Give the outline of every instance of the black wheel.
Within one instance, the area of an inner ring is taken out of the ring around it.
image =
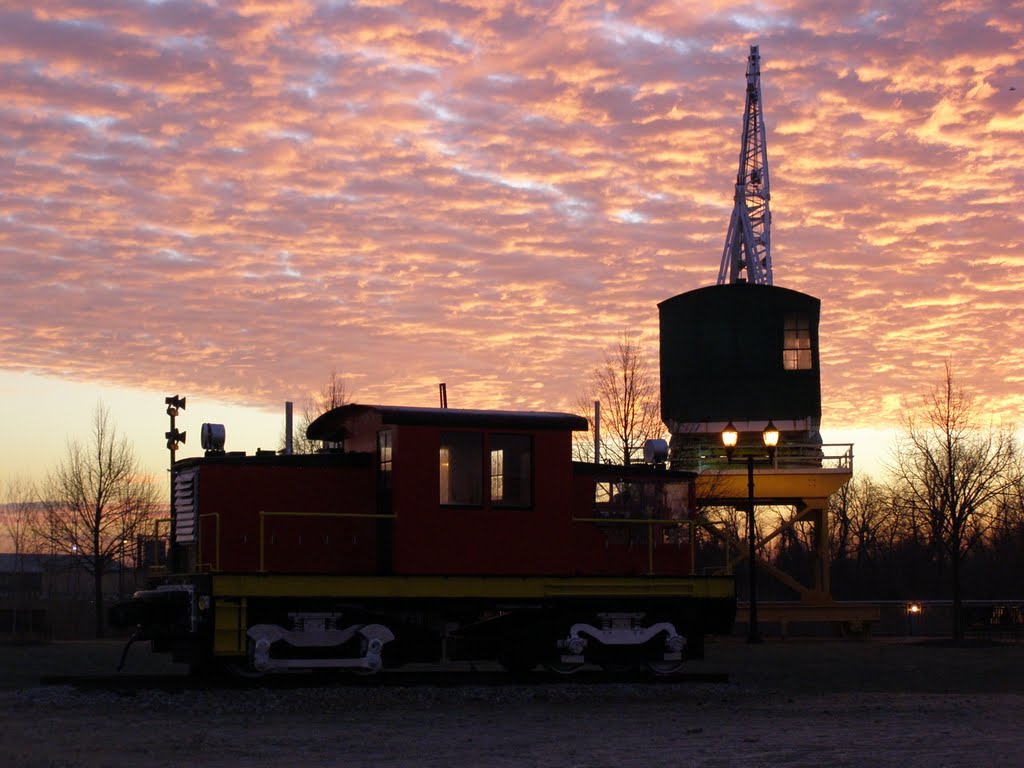
[[[499,664],[510,674],[516,678],[526,678],[535,669],[537,665],[536,661],[528,659],[521,659],[499,658]]]
[[[548,670],[562,676],[566,676],[574,674],[582,669],[584,665],[580,662],[564,663],[566,662],[557,662],[553,663],[549,663],[545,665]]]
[[[520,629],[502,638],[497,656],[497,660],[506,671],[517,677],[524,677],[534,670],[541,661],[543,653],[536,637]]]
[[[647,666],[655,676],[670,676],[676,674],[683,668],[684,661],[648,661]]]

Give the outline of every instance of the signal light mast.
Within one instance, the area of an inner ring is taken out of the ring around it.
[[[751,46],[746,73],[747,84],[743,131],[733,210],[726,239],[717,284],[744,282],[769,285],[773,284],[770,250],[770,191],[760,81],[760,60],[758,46]]]

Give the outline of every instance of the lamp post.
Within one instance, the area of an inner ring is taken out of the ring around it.
[[[748,479],[748,509],[749,581],[749,606],[748,643],[760,643],[761,639],[758,628],[756,585],[756,565],[755,516],[754,469],[755,457],[752,452],[748,452],[746,459]],[[779,432],[770,419],[762,432],[762,439],[770,462],[773,459],[779,438]],[[730,464],[739,439],[739,433],[730,420],[722,433],[722,440]]]

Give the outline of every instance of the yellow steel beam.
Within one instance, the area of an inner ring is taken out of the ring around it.
[[[760,500],[777,499],[826,499],[852,479],[852,470],[848,468],[785,468],[755,467],[754,476],[755,498]],[[705,471],[696,479],[698,499],[712,498],[722,503],[727,503],[734,499],[736,503],[746,503],[748,496],[748,474],[746,468],[738,466],[730,469]]]
[[[802,584],[761,557],[756,555],[756,567],[760,568],[769,573],[779,581],[785,584],[803,596],[814,591]],[[736,556],[733,562],[740,562],[748,557],[749,547],[729,532],[718,530],[716,526],[704,525],[703,527],[728,546],[733,547],[736,551]]]
[[[806,509],[796,511],[792,517],[783,523],[773,531],[762,538],[760,542],[762,546],[770,541],[796,525],[796,523],[813,518],[820,510],[816,508],[804,508]]]
[[[789,587],[801,595],[801,599],[808,595],[813,594],[814,590],[802,584],[793,577],[772,564],[758,558],[758,567],[768,572],[776,579]]]

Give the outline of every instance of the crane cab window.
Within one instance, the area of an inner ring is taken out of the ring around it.
[[[783,364],[785,370],[808,370],[812,368],[813,360],[811,345],[810,326],[807,313],[799,312],[787,312],[784,318]]]
[[[482,434],[474,432],[442,432],[440,438],[439,468],[440,472],[440,504],[447,505],[480,506],[482,502],[482,465],[483,447]]]

